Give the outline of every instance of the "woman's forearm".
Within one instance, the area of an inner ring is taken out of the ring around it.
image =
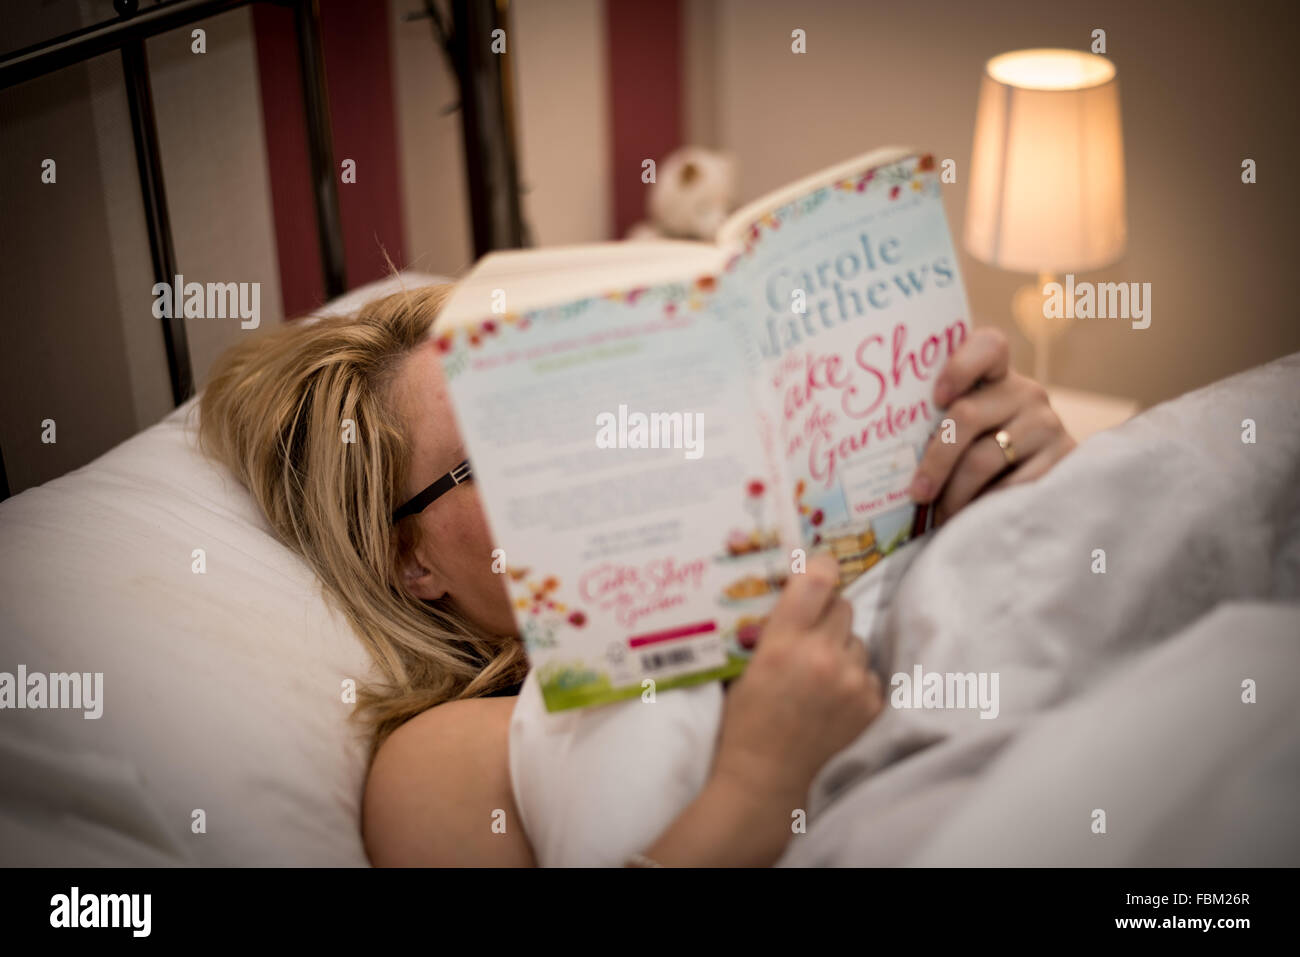
[[[778,792],[755,788],[735,777],[715,773],[697,797],[644,854],[664,866],[740,866],[761,867],[773,865],[783,852],[793,832],[791,825],[795,809],[805,806],[806,791],[784,795]]]

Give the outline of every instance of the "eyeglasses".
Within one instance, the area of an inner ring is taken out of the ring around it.
[[[470,480],[472,476],[469,463],[467,459],[442,476],[393,512],[392,521],[394,525],[404,518],[422,511],[444,494],[453,488]]]

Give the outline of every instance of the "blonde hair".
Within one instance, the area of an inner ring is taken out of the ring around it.
[[[407,521],[395,530],[390,514],[401,498],[410,458],[409,436],[391,400],[391,387],[401,360],[427,337],[434,318],[452,287],[440,285],[394,294],[364,306],[353,317],[323,318],[312,324],[289,324],[234,346],[217,361],[200,402],[200,442],[204,450],[231,469],[252,494],[280,539],[306,559],[361,638],[381,676],[361,687],[353,715],[371,734],[372,754],[395,728],[424,710],[447,701],[488,695],[521,681],[528,668],[522,647],[515,638],[482,634],[447,601],[421,602],[397,584],[400,552],[414,545],[419,523]],[[354,422],[355,442],[343,442],[344,419]]]

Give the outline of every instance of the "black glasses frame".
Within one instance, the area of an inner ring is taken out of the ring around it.
[[[464,460],[393,512],[392,519],[393,525],[411,515],[421,512],[444,494],[453,488],[470,480],[472,476],[469,460]]]

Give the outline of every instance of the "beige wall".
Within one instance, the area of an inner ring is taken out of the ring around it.
[[[535,245],[559,245],[607,239],[611,224],[604,0],[515,0],[510,5],[507,45],[518,104],[516,120],[524,214]],[[404,22],[404,15],[418,4],[404,0],[392,0],[389,7],[393,46],[408,267],[423,271],[456,276],[473,263],[459,113],[446,111],[457,99],[456,82],[440,50],[435,46],[429,21]]]
[[[104,317],[118,320],[124,337],[124,357],[132,393],[136,427],[142,427],[164,416],[173,404],[164,343],[159,321],[153,317],[151,289],[154,278],[148,234],[142,205],[128,105],[124,92],[120,57],[111,55],[95,58],[88,65],[94,131],[95,163],[99,173],[100,203],[92,208],[97,216],[102,214],[108,231],[108,247],[94,252],[101,268],[112,268],[114,301],[104,303]]]
[[[154,280],[119,54],[113,53],[0,92],[0,288],[5,291],[6,315],[0,326],[0,441],[12,490],[16,492],[79,466],[166,414],[172,405],[160,324],[152,314]],[[148,45],[161,157],[178,266],[188,280],[261,282],[261,325],[281,322],[281,303],[250,11],[243,8],[206,21],[207,54],[191,53],[189,29],[151,38]],[[201,384],[214,358],[243,332],[238,321],[187,319],[186,327],[194,376]],[[40,184],[41,160],[47,156],[57,161],[57,183]],[[50,417],[56,421],[57,443],[42,444],[40,422]]]
[[[519,100],[518,128],[522,152],[520,176],[525,212],[536,245],[556,245],[599,241],[608,238],[612,223],[610,168],[609,115],[604,0],[516,0],[511,4],[514,47],[515,86]]]
[[[404,16],[422,5],[416,0],[392,0],[388,5],[404,223],[405,267],[438,275],[456,275],[473,263],[459,113],[449,110],[459,99],[455,78],[440,48],[436,45],[431,24],[427,20],[405,21]]]
[[[1295,30],[1280,21],[1281,5],[1180,2],[1177,15],[1160,14],[1154,4],[1112,2],[1030,4],[1006,1],[929,0],[925,5],[721,0],[701,14],[702,0],[687,0],[687,24],[712,26],[712,40],[688,39],[688,127],[696,138],[706,136],[738,156],[745,200],[819,167],[884,143],[911,143],[956,160],[959,177],[946,196],[953,235],[961,237],[978,80],[987,57],[1031,45],[1087,48],[1093,28],[1107,29],[1109,55],[1118,67],[1126,144],[1129,249],[1119,264],[1077,279],[1151,282],[1153,319],[1147,331],[1098,320],[1078,322],[1053,351],[1053,380],[1058,384],[1136,398],[1147,405],[1300,348],[1300,326],[1285,281],[1293,271],[1298,190],[1289,162],[1298,153],[1293,100],[1299,77],[1294,54]],[[1011,294],[1029,277],[988,267],[963,254],[962,268],[976,320],[1006,328],[1015,343],[1019,368],[1029,369],[1029,349],[1008,318]],[[1242,185],[1239,164],[1247,156],[1259,162],[1259,184]],[[790,53],[790,31],[797,27],[807,31],[807,54]],[[712,97],[698,86],[713,84]]]
[[[87,66],[82,65],[0,92],[0,285],[4,298],[0,329],[0,441],[11,489],[15,492],[76,467],[133,433],[137,426],[135,402],[127,369],[123,327],[118,320],[118,283],[110,256],[110,234],[105,210]],[[56,183],[41,184],[41,163],[48,157],[56,162]],[[41,443],[42,422],[54,420],[56,443]]]
[[[718,113],[720,102],[718,72],[720,64],[717,43],[717,22],[719,18],[719,7],[716,0],[682,0],[683,55],[684,135],[687,143],[712,148],[722,148],[720,123]]]
[[[261,326],[273,326],[284,321],[251,10],[244,8],[201,22],[207,33],[207,54],[192,54],[188,29],[149,39],[148,52],[177,265],[187,281],[260,282]],[[201,387],[215,358],[240,337],[254,334],[235,321],[219,319],[186,319],[186,329],[195,381]]]

